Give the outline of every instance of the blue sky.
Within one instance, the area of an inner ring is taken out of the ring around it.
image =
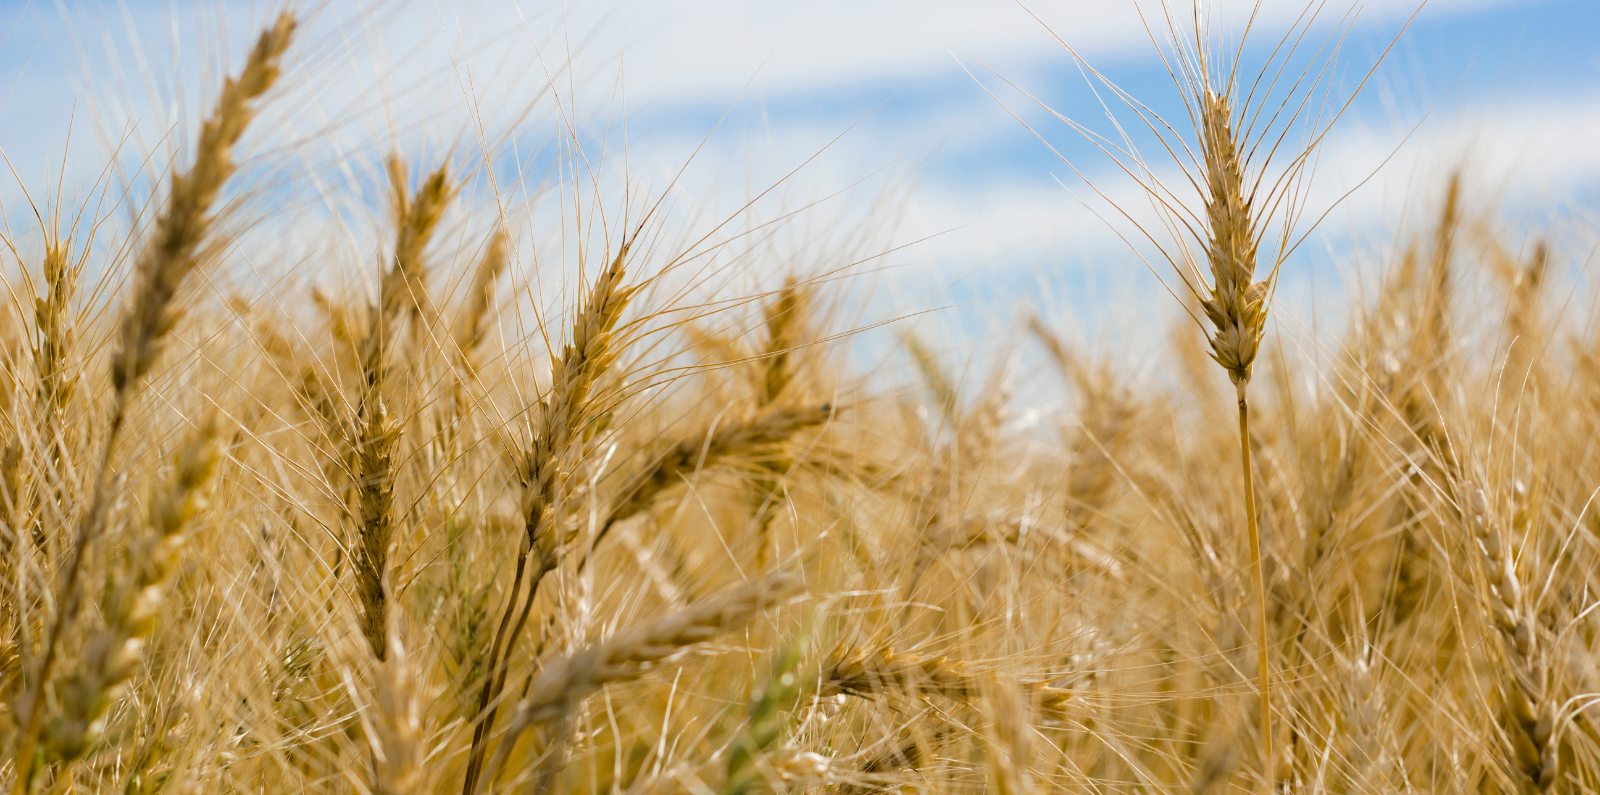
[[[1126,89],[1169,110],[1175,97],[1130,1],[1029,3],[978,0],[819,0],[810,3],[716,0],[573,2],[335,3],[317,4],[304,57],[319,75],[293,107],[303,117],[314,106],[328,128],[288,114],[285,125],[304,140],[335,128],[338,152],[384,149],[390,142],[460,149],[469,108],[518,142],[500,151],[501,165],[538,158],[557,127],[547,102],[523,123],[512,113],[547,88],[547,64],[572,63],[571,96],[589,135],[598,138],[608,118],[615,147],[626,118],[627,169],[646,185],[662,185],[719,119],[722,126],[691,169],[687,184],[709,206],[730,207],[857,124],[783,191],[787,204],[863,182],[833,206],[838,218],[862,217],[885,190],[895,193],[890,244],[936,235],[895,255],[896,299],[908,306],[970,301],[981,292],[998,307],[1048,292],[1081,309],[1112,304],[1113,293],[1145,289],[1144,268],[1099,216],[1108,214],[1073,173],[978,84],[986,84],[1095,182],[1120,191],[1110,162],[1004,84],[1009,80],[1075,120],[1102,128],[1103,116],[1072,57],[1043,29],[1045,24]],[[1600,189],[1600,4],[1590,0],[1435,0],[1425,6],[1327,143],[1316,185],[1327,202],[1364,179],[1319,233],[1334,242],[1308,247],[1305,265],[1338,280],[1338,251],[1380,242],[1427,206],[1450,169],[1465,164],[1477,196],[1497,200],[1517,223],[1548,229],[1592,214]],[[272,3],[165,0],[0,0],[0,23],[12,29],[0,50],[0,147],[35,194],[61,166],[68,119],[76,114],[66,190],[95,174],[118,130],[138,130],[127,151],[160,149],[163,131],[194,114],[219,68],[234,66]],[[1346,90],[1417,9],[1413,1],[1365,2],[1345,46],[1339,87]],[[1302,4],[1268,1],[1259,26],[1269,34],[1285,29]],[[7,221],[18,224],[19,191],[9,178],[0,187]],[[1244,0],[1222,0],[1223,30],[1236,31]],[[1335,17],[1350,6],[1330,2]]]

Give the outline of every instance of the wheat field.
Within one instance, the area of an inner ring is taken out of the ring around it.
[[[1576,793],[1600,790],[1600,640],[1592,596],[1600,554],[1600,350],[1573,255],[1507,224],[1462,176],[1427,188],[1428,222],[1373,253],[1379,288],[1348,302],[1338,339],[1315,349],[1271,322],[1279,277],[1304,223],[1320,138],[1339,118],[1318,54],[1285,93],[1253,90],[1280,60],[1240,70],[1197,21],[1168,16],[1167,56],[1188,116],[1161,121],[1130,96],[1125,117],[1167,142],[1185,178],[1162,180],[1126,142],[1098,139],[1159,212],[1147,231],[1177,324],[1155,377],[1068,335],[1071,319],[1024,307],[999,354],[975,364],[892,318],[861,318],[848,272],[885,252],[871,236],[843,234],[806,254],[759,245],[784,219],[745,224],[737,212],[702,235],[676,223],[670,190],[602,180],[576,132],[562,143],[555,220],[538,227],[511,186],[480,202],[485,151],[432,156],[396,149],[350,167],[374,192],[370,249],[354,256],[309,253],[301,266],[340,277],[245,291],[229,273],[292,266],[290,248],[262,240],[303,219],[252,158],[265,135],[254,126],[303,66],[301,17],[272,17],[196,119],[148,203],[108,189],[75,207],[35,186],[31,228],[5,232],[0,320],[0,781],[11,793],[959,793]],[[852,345],[886,339],[905,379],[853,365]],[[1023,388],[1062,422],[1011,423]]]

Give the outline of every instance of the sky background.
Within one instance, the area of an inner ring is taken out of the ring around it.
[[[461,153],[481,138],[496,144],[495,169],[531,183],[552,164],[560,119],[549,96],[553,81],[592,152],[605,140],[635,184],[661,191],[704,141],[675,190],[710,217],[722,217],[803,162],[809,165],[769,197],[761,218],[830,195],[803,235],[852,230],[891,276],[879,286],[899,312],[950,305],[955,328],[982,329],[1023,301],[1042,306],[1086,337],[1173,312],[1149,305],[1154,281],[1124,238],[1130,231],[1084,179],[1124,207],[1138,207],[1138,193],[1107,158],[1041,106],[1104,132],[1107,114],[1067,46],[1119,85],[1167,114],[1180,106],[1134,3],[1109,0],[1027,3],[980,0],[818,0],[806,3],[720,0],[539,3],[468,0],[461,2],[300,4],[312,14],[299,54],[303,78],[274,118],[283,139],[328,147],[318,163],[393,147]],[[1600,5],[1592,0],[1434,0],[1419,10],[1413,1],[1363,2],[1344,40],[1331,96],[1345,98],[1409,21],[1409,25],[1327,141],[1307,201],[1312,215],[1334,208],[1286,271],[1295,323],[1312,324],[1318,303],[1358,290],[1356,272],[1433,209],[1450,169],[1464,167],[1473,201],[1494,211],[1519,244],[1552,233],[1571,268],[1588,269],[1600,180]],[[171,149],[213,93],[220,68],[235,69],[254,33],[277,5],[259,2],[0,0],[0,145],[18,178],[0,180],[5,219],[15,231],[27,223],[21,185],[38,194],[82,195],[120,141],[122,161]],[[1265,2],[1245,62],[1295,23],[1299,2]],[[1248,2],[1214,3],[1222,36],[1236,40]],[[1333,1],[1311,31],[1324,36],[1351,6]]]

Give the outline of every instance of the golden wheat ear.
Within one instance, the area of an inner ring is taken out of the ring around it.
[[[476,268],[455,329],[455,343],[459,351],[462,364],[469,374],[477,370],[476,352],[486,337],[491,311],[494,305],[495,284],[508,265],[507,249],[508,245],[505,233],[497,229]]]
[[[361,376],[355,421],[344,426],[355,434],[345,445],[354,454],[352,471],[357,505],[357,541],[353,556],[362,630],[376,659],[383,660],[388,653],[389,589],[387,582],[389,552],[399,518],[395,515],[394,482],[396,475],[396,450],[404,427],[385,402],[385,390],[391,374],[390,350],[397,326],[408,306],[413,330],[421,329],[430,307],[426,294],[426,270],[423,254],[455,190],[446,165],[440,167],[427,178],[414,196],[409,193],[404,164],[397,156],[388,159],[397,239],[393,264],[383,278],[378,304],[370,309],[367,330],[359,345]]]
[[[526,696],[516,703],[509,725],[484,770],[490,778],[497,776],[521,734],[531,728],[561,722],[588,697],[605,685],[634,679],[666,659],[747,624],[760,613],[787,600],[802,590],[802,580],[793,574],[777,573],[654,621],[637,625],[571,656],[546,663],[533,680]],[[468,795],[481,791],[486,779],[480,777]]]
[[[203,125],[193,166],[186,173],[175,175],[165,208],[155,224],[155,234],[135,266],[135,291],[122,323],[118,348],[111,362],[112,383],[119,396],[149,371],[164,337],[178,319],[172,303],[180,287],[199,264],[197,252],[210,231],[214,218],[213,206],[224,184],[236,171],[232,150],[255,114],[250,104],[269,90],[278,78],[280,59],[288,47],[296,26],[295,18],[285,12],[260,36],[241,75],[226,81],[216,112]]]
[[[1468,487],[1462,513],[1471,532],[1485,586],[1478,593],[1500,644],[1499,668],[1503,678],[1496,686],[1501,704],[1504,734],[1503,752],[1507,767],[1521,776],[1524,791],[1539,793],[1550,791],[1556,785],[1561,765],[1559,746],[1562,708],[1552,696],[1556,655],[1550,647],[1551,634],[1541,624],[1536,597],[1524,583],[1513,555],[1511,533],[1503,532],[1501,514],[1490,503],[1483,488]]]

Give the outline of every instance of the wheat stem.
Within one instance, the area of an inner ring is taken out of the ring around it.
[[[1245,487],[1245,499],[1251,563],[1252,586],[1256,603],[1256,618],[1258,682],[1260,705],[1260,741],[1266,792],[1274,792],[1273,735],[1271,721],[1269,642],[1267,622],[1267,603],[1250,447],[1247,383],[1241,381],[1237,386],[1241,456]]]

